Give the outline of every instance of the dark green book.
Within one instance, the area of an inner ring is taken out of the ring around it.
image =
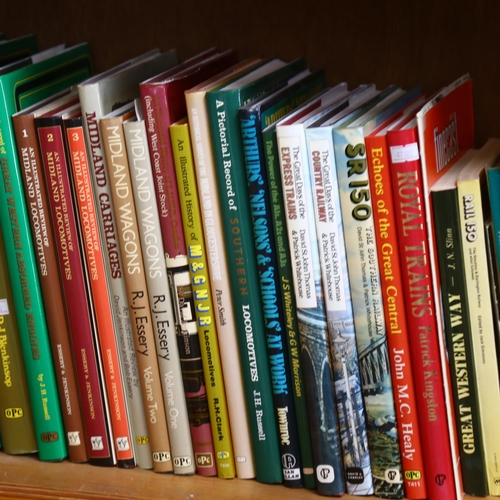
[[[475,367],[465,279],[465,271],[462,257],[463,251],[461,236],[458,195],[453,171],[449,170],[450,175],[443,176],[431,189],[434,220],[434,227],[441,286],[441,297],[445,336],[447,346],[457,430],[464,490],[467,495],[484,496],[488,495],[485,454],[481,429],[481,415],[476,386],[476,371]],[[466,425],[461,425],[461,419],[466,416]],[[451,182],[446,181],[451,177]]]
[[[280,258],[275,240],[271,202],[271,187],[265,167],[265,153],[262,138],[262,129],[284,116],[326,88],[324,70],[312,72],[307,72],[277,91],[273,91],[239,110],[242,131],[254,236],[262,295],[264,302],[264,314],[270,364],[275,367],[271,372],[276,414],[286,433],[286,439],[282,439],[283,431],[280,432],[280,449],[282,457],[289,457],[282,461],[284,480],[295,486],[303,485],[309,488],[315,488],[314,467],[308,414],[302,372],[296,315],[291,302],[290,276],[282,276]],[[276,369],[279,359],[282,370]],[[281,378],[279,383],[273,382],[276,377]]]
[[[2,444],[4,452],[11,454],[23,454],[32,453],[37,450],[37,446],[28,391],[17,323],[16,313],[14,307],[3,239],[0,234],[0,356],[1,360],[0,381],[0,432],[3,438]]]
[[[0,75],[0,161],[2,172],[0,179],[0,223],[5,246],[25,365],[39,453],[40,460],[62,460],[67,454],[61,412],[51,353],[35,256],[19,163],[16,152],[15,136],[11,118],[12,114],[90,76],[93,71],[88,44],[81,44],[72,48],[57,47],[32,56],[16,69]]]
[[[274,58],[241,78],[207,93],[207,106],[209,114],[217,176],[227,249],[228,266],[230,271],[234,308],[243,373],[251,439],[254,453],[257,480],[266,483],[282,482],[281,460],[278,443],[278,425],[275,417],[272,386],[267,350],[267,344],[254,239],[238,109],[272,90],[284,85],[292,76],[306,69],[304,59],[287,64]]]
[[[37,52],[37,44],[35,36],[31,34],[9,40],[3,40],[0,44],[0,66],[4,66],[21,59],[28,57]]]

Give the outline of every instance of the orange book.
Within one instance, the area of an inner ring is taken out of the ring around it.
[[[409,499],[427,499],[427,493],[415,388],[410,352],[410,345],[400,257],[394,202],[393,198],[386,130],[387,126],[383,125],[366,137],[366,154],[370,179],[378,256],[382,285],[392,379],[404,478],[405,496]]]
[[[80,219],[81,231],[83,240],[82,244],[86,258],[96,320],[105,382],[107,393],[114,439],[114,444],[119,466],[132,468],[135,464],[131,434],[124,390],[124,385],[120,368],[118,349],[113,317],[113,307],[109,292],[97,218],[94,203],[94,197],[87,156],[82,120],[81,116],[65,120],[65,128],[67,139],[69,162],[71,166],[75,199]]]

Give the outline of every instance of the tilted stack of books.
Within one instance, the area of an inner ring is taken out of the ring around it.
[[[175,49],[163,53],[154,49],[93,77],[88,45],[60,46],[38,53],[33,35],[0,43],[0,160],[1,164],[0,327],[2,366],[0,433],[5,454],[39,453],[40,460],[63,460],[229,478],[237,477],[313,489],[324,495],[375,495],[382,498],[449,499],[469,495],[500,495],[499,447],[500,387],[498,378],[500,219],[499,196],[500,140],[492,139],[475,151],[472,82],[467,74],[427,99],[418,88],[328,85],[323,70],[311,71],[303,58],[288,63],[277,58],[239,61],[235,51],[212,48],[179,64]]]

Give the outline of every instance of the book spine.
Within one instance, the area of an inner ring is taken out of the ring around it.
[[[489,495],[500,496],[500,465],[496,459],[500,452],[500,430],[496,424],[496,415],[500,414],[500,389],[496,351],[492,306],[490,298],[490,286],[482,200],[482,188],[486,188],[482,171],[480,179],[457,182],[458,211],[459,215],[463,265],[465,270],[465,279],[470,321],[479,407],[482,417],[480,422],[483,439]],[[459,433],[467,430],[465,425],[468,415],[462,406],[457,416]],[[487,199],[483,202],[487,205]]]
[[[188,110],[191,139],[193,146],[197,185],[202,211],[202,221],[208,260],[209,278],[216,311],[214,315],[216,323],[229,416],[237,478],[254,478],[255,474],[248,419],[246,408],[240,356],[234,354],[238,352],[238,344],[226,253],[223,234],[222,221],[213,155],[205,97],[205,93],[200,94],[187,92],[186,99]]]
[[[366,418],[363,401],[361,376],[359,368],[351,293],[348,275],[346,250],[345,246],[334,151],[331,127],[306,129],[311,197],[314,201],[314,220],[316,229],[315,238],[317,242],[323,285],[323,291],[330,342],[340,436],[348,435],[353,437],[342,442],[347,491],[353,494],[367,494],[374,491],[367,434]],[[364,482],[359,481],[359,470],[363,470]]]
[[[293,126],[289,127],[279,126],[275,129],[279,160],[289,247],[291,256],[299,327],[303,332],[304,348],[309,349],[310,359],[305,364],[305,375],[316,372],[315,376],[309,375],[306,388],[310,411],[312,444],[315,461],[317,488],[321,494],[340,495],[345,491],[345,480],[341,454],[341,449],[335,400],[333,377],[329,351],[329,343],[326,314],[323,293],[311,194],[311,185],[307,170],[307,151],[305,135],[302,128]]]
[[[143,106],[145,111],[147,127],[148,143],[151,157],[153,161],[154,170],[155,186],[162,231],[164,248],[168,258],[172,259],[179,255],[186,257],[186,246],[182,221],[182,216],[176,179],[172,147],[169,132],[169,113],[165,88],[160,85],[141,84],[140,88]]]
[[[160,224],[154,188],[154,183],[148,148],[144,121],[131,120],[123,124],[124,133],[129,161],[130,173],[140,231],[141,242],[154,329],[158,363],[161,375],[164,401],[174,462],[174,472],[186,474],[193,473],[198,460],[197,449],[193,450],[192,439],[184,390],[180,359],[177,342],[173,307],[164,256]],[[204,449],[198,461],[206,462],[206,454]],[[214,455],[209,455],[211,463]]]
[[[245,394],[254,456],[259,458],[255,463],[257,481],[269,483],[283,482],[278,443],[277,423],[275,418],[270,371],[267,353],[262,304],[248,194],[246,174],[241,147],[241,136],[238,115],[239,101],[222,92],[211,91],[207,95],[207,104],[209,113],[217,180],[224,223],[224,230],[234,309],[245,388]]]
[[[278,259],[278,270],[283,308],[285,312],[285,323],[288,352],[294,380],[292,385],[294,396],[294,401],[297,418],[305,487],[312,489],[316,487],[314,460],[310,427],[310,421],[306,391],[306,378],[304,372],[302,354],[306,360],[306,350],[302,350],[305,339],[301,339],[299,323],[293,286],[293,276],[288,245],[285,213],[279,166],[278,154],[275,131],[262,133],[266,173],[268,178],[270,205],[275,242]]]
[[[411,344],[412,364],[414,372],[426,474],[427,478],[427,492],[430,499],[454,498],[455,494],[454,478],[445,404],[444,381],[441,363],[435,311],[432,289],[427,232],[425,222],[425,210],[421,197],[422,185],[419,159],[401,162],[394,162],[392,147],[417,144],[416,132],[412,130],[388,131],[387,138],[390,153],[390,164],[395,210],[399,215],[397,219],[398,238]]]
[[[149,441],[147,420],[143,403],[141,376],[139,372],[137,357],[125,282],[125,277],[119,245],[116,220],[108,173],[107,171],[99,126],[100,113],[99,100],[94,88],[84,86],[79,92],[85,134],[88,151],[90,172],[92,177],[96,207],[102,238],[102,248],[106,250],[104,255],[113,298],[113,307],[117,337],[119,341],[121,364],[127,387],[126,393],[128,404],[132,418],[132,430],[134,441],[134,450],[139,467],[150,470],[153,466],[153,459]]]
[[[167,271],[170,289],[173,300],[177,342],[180,357],[184,388],[193,443],[198,455],[197,460],[198,469],[205,475],[217,475],[217,470],[210,418],[205,378],[201,353],[201,348],[195,315],[194,302],[187,258],[179,257],[171,259]],[[201,462],[204,467],[199,467]]]
[[[29,394],[17,323],[16,312],[14,307],[8,268],[3,240],[0,236],[0,358],[2,366],[0,378],[0,433],[2,437],[2,450],[8,454],[21,454],[34,453],[37,449],[37,445],[32,413],[29,398]]]
[[[488,192],[493,230],[493,244],[494,250],[493,257],[495,260],[495,264],[494,268],[497,275],[497,280],[500,279],[500,197],[496,195],[499,191],[500,187],[500,168],[497,166],[492,166],[487,168],[487,176]]]
[[[410,343],[400,259],[396,217],[389,163],[389,153],[386,135],[366,137],[366,152],[376,234],[376,239],[384,302],[384,310],[387,326],[387,334],[394,395],[404,477],[405,494],[408,499],[427,499],[426,482],[414,377],[412,367]]]
[[[82,245],[86,259],[93,305],[95,312],[98,342],[103,363],[104,380],[110,413],[114,440],[115,451],[119,466],[124,467],[134,466],[135,462],[123,381],[119,361],[118,346],[115,336],[115,331],[112,302],[112,298],[109,291],[94,202],[94,196],[89,168],[83,129],[80,119],[80,124],[69,124],[65,126],[69,163],[72,174],[73,193],[80,219],[82,240]]]
[[[442,295],[442,306],[444,327],[449,355],[450,375],[453,390],[455,413],[457,420],[457,429],[460,446],[460,455],[464,492],[471,495],[484,496],[488,495],[487,470],[483,442],[480,407],[478,399],[477,381],[473,350],[473,339],[471,329],[466,288],[464,263],[462,259],[463,252],[461,239],[459,206],[456,188],[431,192],[434,217],[435,238]]]
[[[53,224],[60,268],[60,277],[63,287],[70,331],[72,336],[73,356],[76,369],[86,433],[87,445],[90,460],[102,465],[111,465],[115,463],[114,449],[110,442],[110,430],[108,426],[108,417],[104,401],[101,368],[97,357],[94,319],[89,305],[86,272],[80,251],[80,241],[71,193],[69,174],[65,154],[64,139],[61,126],[46,126],[36,118],[36,123],[49,201],[52,224]]]
[[[139,366],[143,403],[147,418],[149,442],[153,456],[153,469],[157,472],[173,472],[173,467],[168,428],[162,392],[161,378],[158,366],[152,316],[140,241],[139,229],[131,185],[130,174],[126,165],[125,150],[121,137],[115,138],[116,131],[122,129],[121,120],[114,124],[113,119],[100,119],[100,125],[115,213],[117,218],[117,233],[124,264],[123,268],[124,272],[138,365]],[[116,148],[120,154],[115,154]]]
[[[298,431],[298,427],[292,388],[293,384],[287,344],[284,307],[281,299],[276,247],[275,246],[267,176],[264,166],[260,122],[258,113],[240,109],[240,122],[244,157],[247,176],[251,215],[264,318],[264,323],[271,376],[274,404],[279,430],[279,443],[282,460],[284,484],[291,487],[302,487],[304,483]]]
[[[347,252],[347,258],[354,315],[354,321],[365,404],[374,488],[375,495],[392,498],[402,497],[404,493],[400,451],[396,423],[396,414],[391,380],[387,332],[383,309],[382,285],[379,271],[371,195],[367,168],[366,149],[362,127],[333,129],[333,137],[341,207],[344,229],[345,240],[352,243]],[[379,363],[380,370],[375,374],[369,370],[373,362]]]
[[[201,350],[193,305],[193,291],[190,283],[184,233],[169,128],[171,121],[167,99],[167,90],[163,85],[141,84],[140,89],[142,102],[145,113],[149,152],[152,159],[154,181],[168,276],[174,308],[178,347],[180,355],[191,429],[196,435],[195,441],[198,445],[212,441],[205,381],[201,356]],[[211,467],[205,469],[206,474],[215,473],[216,466],[213,458]],[[212,451],[205,449],[206,459]],[[202,424],[198,425],[201,417]]]
[[[84,432],[83,418],[79,400],[76,376],[72,356],[71,340],[62,292],[53,230],[50,218],[50,210],[42,167],[34,117],[29,115],[20,115],[12,118],[17,144],[18,157],[22,166],[21,171],[35,249],[40,282],[54,362],[54,367],[60,396],[69,460],[75,462],[86,462],[88,458]]]
[[[18,159],[15,150],[15,142],[8,103],[11,99],[5,95],[5,88],[0,84],[0,132],[3,144],[0,150],[1,175],[0,180],[0,213],[1,229],[5,247],[25,366],[40,460],[62,460],[67,454],[62,416],[45,315],[26,203]]]
[[[186,207],[182,214],[187,247],[187,251],[198,333],[202,342],[201,354],[206,384],[208,403],[218,476],[222,478],[235,478],[235,469],[226,397],[223,380],[218,338],[213,310],[213,301],[208,273],[208,266],[200,210],[189,131],[189,126],[186,124],[172,125],[170,129],[180,199],[182,205]]]

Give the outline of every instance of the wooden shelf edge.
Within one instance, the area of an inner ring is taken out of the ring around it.
[[[226,480],[213,477],[166,475],[138,468],[125,470],[114,467],[99,467],[86,464],[76,464],[66,461],[55,463],[41,462],[36,455],[24,456],[13,456],[0,452],[0,499],[5,500],[18,499],[45,500],[49,498],[53,500],[82,500],[111,499],[120,500],[134,498],[134,500],[193,500],[207,498],[236,498],[240,500],[277,499],[297,500],[319,498],[318,494],[314,491],[303,489],[290,489],[280,485],[266,485],[253,480],[230,479]]]
[[[55,463],[41,462],[36,455],[24,456],[13,456],[0,452],[0,499],[7,500],[27,499],[32,500],[123,500],[132,498],[136,500],[198,500],[206,498],[238,498],[238,500],[276,500],[280,499],[293,500],[302,500],[322,498],[317,492],[305,489],[292,489],[279,485],[268,485],[252,480],[208,478],[199,476],[180,476],[171,474],[165,475],[137,468],[128,470],[111,467],[99,467],[86,464],[76,464],[66,461]],[[343,499],[352,500],[359,497],[344,495]],[[484,500],[494,500],[491,496]]]

